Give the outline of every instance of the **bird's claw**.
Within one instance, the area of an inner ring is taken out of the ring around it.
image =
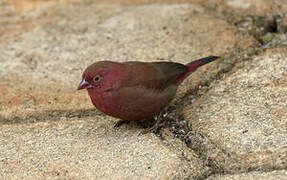
[[[130,122],[125,120],[124,120],[120,120],[117,122],[116,123],[114,126],[115,128],[119,127],[124,124],[128,124]]]
[[[139,136],[142,135],[149,133],[154,133],[156,132],[165,125],[165,122],[161,122],[158,118],[156,122],[152,127],[148,128],[147,128],[143,130],[139,133]]]

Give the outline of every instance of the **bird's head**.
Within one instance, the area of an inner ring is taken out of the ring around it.
[[[78,90],[85,89],[98,92],[105,91],[118,87],[120,82],[120,75],[123,70],[123,69],[120,63],[113,62],[107,61],[101,61],[88,66],[82,75],[82,79],[77,89]]]

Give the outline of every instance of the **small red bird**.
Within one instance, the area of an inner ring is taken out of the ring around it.
[[[185,65],[179,63],[171,62],[127,62],[121,63],[109,61],[103,61],[97,62],[91,65],[83,72],[82,79],[77,89],[87,89],[92,102],[96,108],[108,115],[122,119],[117,125],[119,125],[123,122],[147,120],[152,118],[159,114],[169,103],[174,97],[178,86],[184,79],[199,67],[215,60],[220,57],[214,56],[211,56],[199,59]]]

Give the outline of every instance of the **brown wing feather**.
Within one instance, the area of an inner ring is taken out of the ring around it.
[[[180,75],[188,71],[188,67],[184,65],[179,63],[169,62],[154,62],[156,63],[152,63],[154,67],[163,73],[165,77],[164,80],[164,84],[166,84],[168,86],[172,84]]]
[[[150,63],[138,62],[128,62],[124,64],[126,68],[127,69],[125,85],[128,86],[142,86],[147,88],[151,88],[157,90],[163,90],[169,86],[174,82],[177,77],[188,70],[188,67],[184,65],[179,63],[167,62],[154,62]]]

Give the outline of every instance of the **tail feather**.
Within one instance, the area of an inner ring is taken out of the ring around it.
[[[193,61],[190,63],[186,64],[187,68],[188,66],[188,71],[180,75],[174,82],[176,84],[180,83],[181,82],[188,76],[198,68],[203,65],[207,64],[219,58],[218,56],[209,56],[204,58],[203,58]]]
[[[211,62],[219,58],[218,56],[210,56],[203,58],[199,59],[185,65],[189,67],[189,72],[195,71],[197,68],[201,66]]]

